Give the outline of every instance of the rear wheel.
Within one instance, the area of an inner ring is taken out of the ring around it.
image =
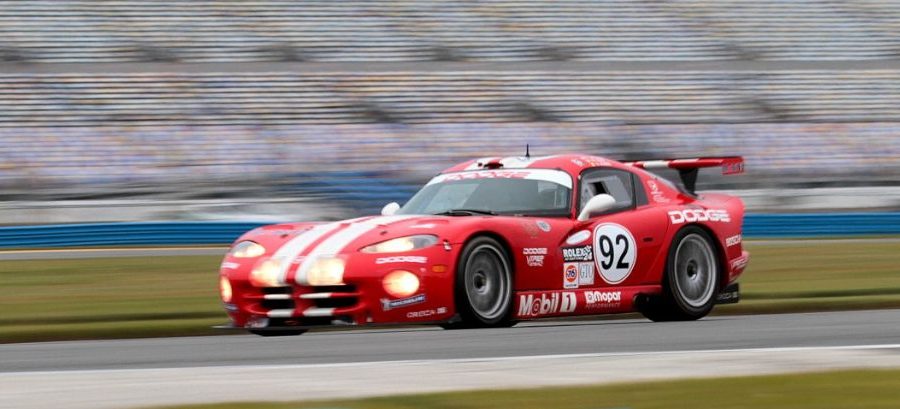
[[[706,316],[712,309],[715,303],[715,294],[719,286],[720,272],[719,263],[714,245],[708,233],[697,226],[688,226],[679,231],[675,236],[667,258],[666,273],[662,284],[664,293],[659,297],[650,300],[641,310],[644,316],[654,321],[674,321],[695,320]]]
[[[508,255],[502,246],[494,239],[487,237],[479,237],[470,241],[464,248],[457,266],[455,285],[455,303],[461,321],[443,325],[446,329],[462,328],[510,326],[516,324],[511,320],[512,288],[512,270]]]

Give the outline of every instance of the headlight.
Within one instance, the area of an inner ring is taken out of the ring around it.
[[[220,284],[220,293],[222,301],[227,303],[231,302],[233,294],[231,285],[227,277],[221,276],[219,286]]]
[[[324,257],[316,260],[307,273],[306,279],[308,284],[312,286],[321,286],[342,285],[345,262],[343,259],[334,257]]]
[[[274,287],[281,286],[281,276],[284,269],[280,259],[267,259],[258,263],[251,272],[249,280],[252,285],[258,287]]]
[[[425,248],[433,245],[438,242],[438,237],[433,235],[416,235],[392,239],[365,247],[360,251],[364,253],[396,253],[403,252]]]
[[[415,293],[418,291],[420,284],[419,278],[414,274],[410,272],[402,270],[396,270],[386,275],[383,279],[383,287],[387,293],[394,297],[401,298],[407,297]]]
[[[229,251],[229,255],[236,258],[252,258],[262,256],[267,250],[261,245],[251,241],[242,241],[231,247],[233,248]]]

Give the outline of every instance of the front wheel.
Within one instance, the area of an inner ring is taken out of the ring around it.
[[[679,231],[674,238],[668,254],[666,272],[663,282],[663,293],[660,297],[653,299],[642,309],[642,313],[648,318],[654,321],[678,321],[695,320],[706,316],[712,309],[715,303],[715,295],[719,285],[720,273],[719,264],[714,245],[708,233],[697,226],[688,226]]]
[[[478,237],[467,243],[462,252],[457,267],[455,286],[455,302],[461,321],[442,326],[448,329],[482,327],[501,327],[515,325],[511,319],[513,286],[511,264],[507,253],[498,241],[489,237]]]

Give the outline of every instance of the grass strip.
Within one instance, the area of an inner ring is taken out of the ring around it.
[[[777,409],[884,409],[900,407],[900,394],[896,391],[900,382],[900,370],[857,370],[819,373],[663,381],[591,386],[458,392],[383,397],[364,399],[278,403],[258,402],[179,406],[170,406],[165,409],[315,409],[332,408],[361,409],[476,409],[501,408],[534,409],[554,408],[559,409],[661,409],[684,408]]]
[[[0,342],[12,342],[69,339],[116,338],[223,333],[211,330],[209,326],[227,322],[217,294],[217,270],[221,260],[219,256],[176,256],[172,257],[133,257],[59,260],[3,260],[0,265]],[[846,241],[810,240],[805,242],[749,241],[745,244],[751,253],[751,263],[741,280],[743,301],[739,304],[718,306],[714,312],[718,314],[734,314],[846,310],[900,307],[900,247],[896,240],[876,241]]]

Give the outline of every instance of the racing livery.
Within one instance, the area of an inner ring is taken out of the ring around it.
[[[750,256],[742,247],[743,201],[723,194],[698,194],[693,192],[699,168],[721,167],[723,174],[743,173],[743,158],[734,157],[622,162],[589,155],[557,155],[541,157],[480,158],[452,167],[432,179],[402,207],[394,202],[384,207],[381,215],[330,223],[289,223],[258,227],[237,239],[222,262],[219,281],[221,296],[233,328],[242,328],[261,335],[293,335],[315,326],[402,323],[437,323],[447,328],[509,326],[518,321],[548,317],[640,312],[653,321],[694,320],[707,315],[716,303],[739,301],[737,279],[747,265]],[[675,169],[681,181],[672,182],[648,171],[659,168]]]

